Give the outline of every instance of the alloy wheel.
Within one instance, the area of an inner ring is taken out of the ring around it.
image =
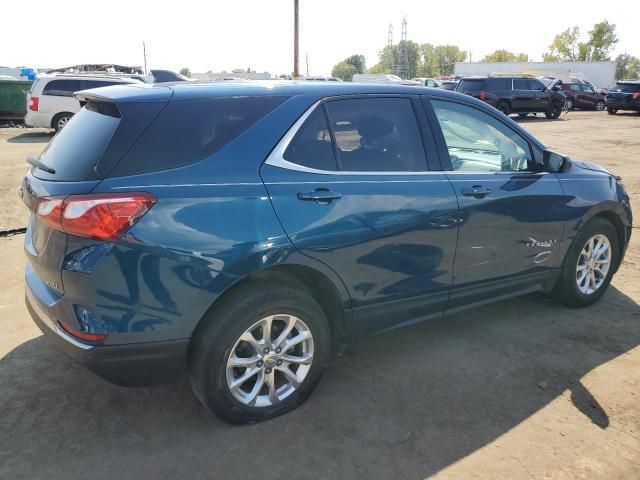
[[[229,355],[226,365],[226,379],[229,390],[235,399],[245,405],[253,407],[267,407],[279,403],[296,391],[305,379],[311,368],[314,351],[314,343],[312,334],[308,326],[298,317],[288,314],[278,314],[266,317],[253,324],[237,340]]]
[[[605,108],[605,103],[602,101],[598,101],[595,108],[597,111],[603,111]]]
[[[70,117],[66,116],[64,116],[60,118],[57,123],[58,130],[62,130],[67,124],[70,119]]]
[[[579,291],[585,295],[590,295],[597,291],[604,283],[611,266],[612,252],[610,241],[604,234],[597,234],[588,240],[579,255],[576,270],[576,280]]]

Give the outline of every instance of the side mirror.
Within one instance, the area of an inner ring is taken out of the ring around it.
[[[549,150],[545,150],[543,154],[543,158],[544,166],[546,171],[552,173],[558,173],[566,171],[571,165],[571,161],[569,157]]]
[[[561,90],[562,89],[558,86],[554,86],[552,89],[552,91],[557,92]]]

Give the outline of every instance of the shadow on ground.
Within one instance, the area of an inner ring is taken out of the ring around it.
[[[8,138],[7,141],[9,143],[37,143],[48,142],[54,135],[54,131],[50,132],[26,132],[19,135]]]
[[[392,478],[421,479],[439,471],[509,431],[567,389],[576,408],[602,429],[609,425],[607,413],[580,381],[586,373],[640,344],[640,306],[612,287],[600,303],[587,309],[569,310],[536,295],[479,308],[462,314],[360,340],[351,354],[334,358],[321,383],[306,404],[290,414],[262,424],[242,427],[226,425],[207,413],[194,398],[185,379],[177,385],[140,389],[125,389],[105,383],[45,344],[41,337],[22,344],[0,360],[0,478],[112,478],[115,472],[119,478],[296,478]]]

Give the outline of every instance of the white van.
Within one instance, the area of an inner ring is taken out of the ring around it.
[[[352,81],[356,83],[368,83],[385,84],[408,85],[420,85],[420,82],[415,81],[411,80],[404,80],[398,76],[391,74],[354,74]]]
[[[142,84],[139,80],[115,77],[107,75],[77,75],[62,74],[43,77],[36,80],[27,94],[27,113],[25,117],[25,123],[30,127],[52,128],[58,131],[63,128],[72,116],[81,108],[79,103],[73,96],[74,92],[94,88],[119,84]]]

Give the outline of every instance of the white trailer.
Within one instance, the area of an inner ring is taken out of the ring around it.
[[[616,61],[602,61],[600,62],[482,62],[456,62],[454,70],[455,75],[465,76],[480,75],[488,75],[494,73],[511,73],[530,74],[538,76],[548,76],[558,78],[565,82],[576,80],[587,81],[599,88],[605,89],[615,83]]]

